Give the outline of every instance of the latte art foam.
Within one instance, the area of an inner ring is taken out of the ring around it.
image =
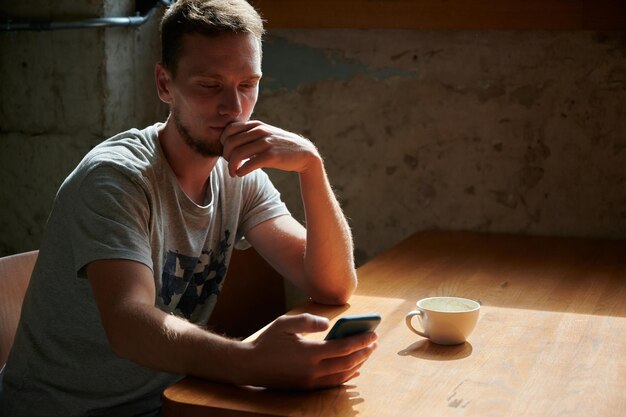
[[[437,298],[422,300],[419,305],[422,308],[433,311],[450,312],[459,312],[475,310],[479,306],[477,303],[475,304],[468,300],[464,300],[450,297],[451,298]]]

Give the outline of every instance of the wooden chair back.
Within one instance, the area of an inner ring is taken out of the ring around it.
[[[26,290],[38,255],[38,251],[27,252],[0,258],[0,368],[5,364],[12,346],[15,335]]]

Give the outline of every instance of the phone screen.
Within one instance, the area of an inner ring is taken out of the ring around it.
[[[329,340],[342,338],[366,332],[372,331],[377,327],[381,320],[381,316],[377,314],[367,314],[365,315],[361,315],[345,316],[339,319],[331,329],[325,338],[325,340]]]

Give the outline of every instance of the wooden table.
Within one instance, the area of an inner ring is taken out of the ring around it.
[[[359,288],[347,307],[334,307],[306,304],[292,313],[312,312],[336,319],[339,315],[378,312],[384,317],[378,329],[379,347],[362,369],[361,376],[338,388],[306,393],[276,392],[258,388],[228,386],[187,377],[164,392],[164,416],[390,416],[626,416],[626,241],[605,241],[444,232],[425,232],[416,234],[359,268]],[[439,346],[417,336],[405,328],[404,317],[418,299],[436,295],[461,296],[479,300],[483,303],[479,321],[467,344],[452,347]]]

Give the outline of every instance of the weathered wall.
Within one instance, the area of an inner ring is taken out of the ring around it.
[[[364,261],[417,230],[436,228],[536,234],[626,238],[626,33],[478,31],[308,30],[275,30],[266,45],[264,94],[255,116],[294,130],[313,139],[325,156],[328,171],[354,229],[358,262]],[[286,175],[273,175],[299,218],[303,218],[295,183]]]
[[[0,256],[37,248],[56,191],[65,177],[91,147],[117,131],[163,118],[166,109],[159,106],[152,80],[152,67],[158,56],[158,16],[139,28],[84,29],[36,32],[0,32]],[[87,2],[27,0],[4,5],[1,10],[9,16],[32,19],[60,21],[108,16],[133,15],[134,1],[92,0]]]
[[[624,182],[626,155],[626,33],[577,32],[334,30],[272,30],[265,47],[262,93],[255,117],[299,132],[315,141],[325,156],[327,169],[353,227],[359,264],[415,231],[431,228],[626,238],[626,188]],[[153,64],[158,58],[156,19],[138,29],[118,29],[0,34],[0,256],[37,247],[53,196],[61,181],[91,146],[119,130],[163,120],[166,112],[154,93]],[[78,6],[71,2],[55,2],[51,15],[65,17],[59,10],[72,10],[71,16],[126,15],[132,2],[105,2],[104,9],[95,1]],[[271,173],[296,216],[302,219],[297,182],[293,175]]]

